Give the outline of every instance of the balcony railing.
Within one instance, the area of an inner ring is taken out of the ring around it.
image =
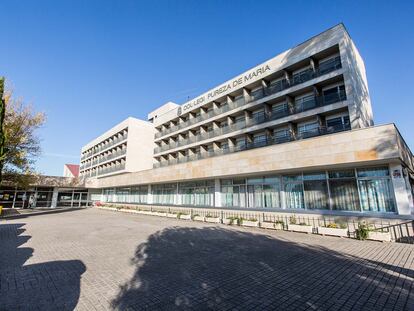
[[[303,102],[297,103],[290,109],[286,106],[283,110],[267,114],[263,113],[256,116],[248,120],[247,122],[243,121],[239,122],[214,130],[197,135],[187,139],[180,140],[174,143],[160,147],[156,147],[154,150],[155,154],[165,151],[208,139],[253,126],[276,120],[284,117],[327,105],[341,101],[346,100],[346,96],[345,92],[338,92],[338,93],[326,95],[310,97],[310,98]]]
[[[349,124],[345,124],[339,126],[329,127],[321,126],[312,130],[307,131],[303,131],[295,136],[286,130],[286,135],[271,136],[267,136],[263,139],[257,141],[249,142],[245,142],[241,144],[231,147],[200,153],[195,154],[184,157],[180,157],[163,161],[158,162],[154,164],[154,168],[162,167],[180,163],[183,163],[202,159],[246,150],[248,150],[268,146],[314,137],[329,134],[350,130],[351,128]]]
[[[111,167],[102,168],[98,169],[98,175],[102,175],[117,171],[119,171],[125,169],[125,164],[118,164],[120,165],[109,166]]]
[[[243,97],[233,102],[216,109],[214,109],[195,118],[190,119],[185,122],[180,123],[155,134],[156,139],[174,132],[199,122],[242,106],[251,102],[256,101],[267,96],[277,93],[289,88],[326,74],[336,70],[342,68],[340,56],[337,56],[331,60],[321,64],[321,66],[315,71],[311,70],[311,69],[303,71],[289,79],[283,79],[272,85],[252,92],[247,103]]]

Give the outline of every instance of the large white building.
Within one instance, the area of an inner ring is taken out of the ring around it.
[[[363,60],[343,25],[340,24],[227,81],[181,105],[169,102],[148,115],[148,122],[129,118],[82,148],[80,174],[84,177],[92,199],[106,202],[194,207],[306,212],[355,215],[409,215],[413,213],[413,156],[394,124],[374,126],[372,110]]]

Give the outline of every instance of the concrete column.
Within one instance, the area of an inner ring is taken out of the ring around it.
[[[251,119],[252,113],[249,111],[246,110],[244,111],[245,115],[245,120],[246,124],[249,124]]]
[[[229,148],[230,150],[235,147],[235,139],[230,138],[229,137],[227,141],[228,141]]]
[[[148,204],[153,204],[152,188],[152,186],[150,185],[148,185],[147,203]]]
[[[179,205],[182,204],[181,196],[179,194],[179,183],[177,183],[176,186],[176,193],[174,197],[174,203],[175,205]]]
[[[51,208],[55,208],[57,207],[58,195],[58,188],[56,187],[53,188],[52,200],[51,204]]]
[[[292,113],[294,113],[295,103],[294,104],[294,99],[290,96],[286,96],[286,101],[288,105],[289,111]]]
[[[214,206],[217,207],[221,207],[221,184],[220,179],[215,179],[214,199]]]
[[[407,171],[404,175],[405,182],[408,195],[409,205],[411,212],[411,214],[414,214],[414,204],[413,191],[412,187],[410,183],[409,177],[409,173]]]
[[[250,95],[250,91],[245,88],[243,88],[243,96],[246,103],[248,103],[249,102],[251,98]]]
[[[409,198],[409,196],[406,185],[405,180],[403,176],[403,170],[401,164],[397,163],[393,164],[390,164],[390,172],[395,195],[396,205],[397,211],[399,215],[410,215],[411,213]]]

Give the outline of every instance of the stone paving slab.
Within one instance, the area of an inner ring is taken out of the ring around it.
[[[9,220],[0,220],[0,310],[291,310],[414,310],[414,245],[372,242],[279,231],[266,231],[259,229],[237,228],[221,225],[192,222],[135,214],[127,214],[95,209],[87,209],[63,213]]]

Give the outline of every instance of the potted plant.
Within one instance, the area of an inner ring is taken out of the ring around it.
[[[206,222],[215,223],[220,223],[220,217],[213,216],[212,214],[208,214],[205,216],[205,220]]]
[[[384,242],[390,242],[391,240],[391,236],[390,232],[385,232],[378,231],[370,227],[367,223],[363,222],[358,224],[358,228],[355,231],[355,235],[358,240],[366,240],[366,239]]]
[[[253,227],[258,227],[259,225],[259,221],[255,218],[243,219],[245,218],[240,218],[240,223],[242,226]]]
[[[342,237],[348,237],[348,230],[346,225],[344,224],[330,223],[328,225],[324,226],[318,226],[317,229],[318,234],[325,235],[335,236]]]
[[[307,225],[307,224],[303,222],[298,224],[295,216],[291,216],[289,220],[288,230],[290,231],[299,232],[303,232],[308,234],[313,232],[313,228],[311,225]]]
[[[193,214],[193,220],[197,221],[201,221],[204,222],[205,220],[205,218],[204,217],[199,215],[200,214]]]

